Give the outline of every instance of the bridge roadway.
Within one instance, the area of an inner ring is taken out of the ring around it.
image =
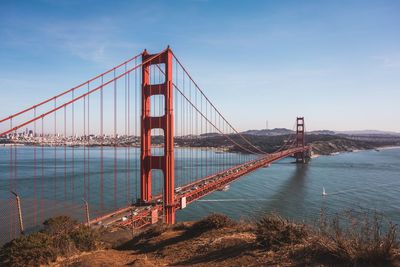
[[[175,190],[175,205],[176,209],[183,209],[187,205],[217,190],[220,190],[239,178],[261,167],[268,166],[274,162],[297,153],[309,151],[308,145],[303,147],[298,147],[269,154],[256,159],[209,176]],[[154,197],[152,201],[147,203],[130,205],[94,219],[90,221],[90,225],[95,226],[117,227],[140,228],[157,222],[159,218],[163,216],[163,207],[162,194]]]

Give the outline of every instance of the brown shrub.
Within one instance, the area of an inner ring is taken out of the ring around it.
[[[59,216],[51,218],[50,218],[45,221],[44,220],[43,226],[44,224],[44,231],[52,235],[64,234],[68,234],[72,232],[79,224],[78,221],[67,216]]]
[[[307,235],[307,231],[304,225],[301,225],[292,223],[278,215],[274,214],[268,214],[261,219],[255,224],[257,225],[256,232],[256,239],[259,244],[263,247],[270,250],[276,250],[280,248],[285,245],[289,245],[296,244],[300,243]]]
[[[141,237],[146,239],[156,237],[160,235],[167,230],[170,226],[161,222],[158,223],[153,225],[152,225],[140,235]]]
[[[352,211],[341,214],[337,214],[331,221],[324,221],[319,228],[320,239],[315,240],[315,252],[321,254],[327,255],[337,261],[347,265],[358,266],[389,266],[392,260],[394,254],[394,250],[398,247],[397,238],[397,227],[390,222],[385,222],[384,217],[376,212],[371,213],[367,212],[357,213]]]
[[[63,235],[53,235],[51,236],[52,240],[52,245],[58,256],[70,256],[77,252],[77,248],[69,235],[65,234],[61,234]]]
[[[75,246],[79,251],[90,251],[95,250],[100,247],[100,236],[98,231],[87,226],[82,225],[72,231],[69,235]]]
[[[219,229],[227,227],[231,227],[235,225],[236,223],[231,219],[225,215],[219,214],[211,214],[193,224],[190,230],[194,232],[204,232],[215,229]]]
[[[186,230],[188,228],[185,224],[184,222],[180,222],[176,223],[173,227],[173,229],[177,231]]]

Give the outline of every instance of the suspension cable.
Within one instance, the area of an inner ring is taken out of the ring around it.
[[[93,89],[88,92],[84,93],[77,97],[55,108],[51,109],[51,110],[40,115],[32,119],[18,125],[4,132],[0,133],[0,137],[14,131],[31,123],[42,118],[44,118],[56,111],[61,109],[95,92],[99,90],[103,87],[115,81],[116,81],[122,77],[144,65],[161,55],[161,54],[165,52],[165,50],[163,50],[163,51],[151,57],[121,74],[115,77],[103,84]],[[111,69],[115,71],[116,68]],[[37,105],[32,108],[39,106]],[[7,120],[8,118],[4,119]]]
[[[253,147],[262,154],[269,154],[264,151],[261,150],[255,146],[246,138],[232,126],[220,112],[212,103],[209,99],[204,93],[203,91],[194,80],[183,65],[175,55],[172,51],[172,54],[176,61],[181,67],[186,74],[193,83],[195,86],[201,93],[214,109],[223,119],[231,128],[236,134],[237,134],[251,146]]]

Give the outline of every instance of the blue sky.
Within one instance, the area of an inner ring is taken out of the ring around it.
[[[264,128],[268,118],[270,127],[291,127],[297,114],[305,116],[308,130],[323,129],[342,130],[375,129],[400,131],[400,1],[235,1],[213,0],[147,1],[74,1],[61,0],[23,1],[12,1],[2,0],[0,4],[0,116],[3,117],[69,88],[141,51],[146,48],[152,52],[159,51],[169,44],[210,98],[234,125],[241,130]]]

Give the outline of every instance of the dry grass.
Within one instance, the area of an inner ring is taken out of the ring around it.
[[[214,214],[216,213],[209,215],[193,224],[191,228],[187,230],[189,230],[194,233],[198,233],[205,232],[210,230],[214,230],[223,228],[228,227],[233,227],[237,223],[228,217],[228,216],[220,214]]]
[[[317,230],[317,238],[313,239],[314,254],[326,257],[349,266],[390,266],[393,261],[395,251],[398,247],[397,236],[397,226],[385,220],[384,217],[376,212],[358,212],[351,211],[339,214],[328,220],[323,218]]]
[[[287,245],[292,245],[296,244],[301,243],[308,234],[304,225],[297,224],[290,222],[286,219],[276,214],[269,214],[260,219],[256,224],[257,228],[256,229],[257,242],[263,247],[269,250],[278,250]]]
[[[275,214],[268,214],[260,220],[256,222],[257,227],[255,232],[257,237],[258,244],[269,251],[277,252],[281,259],[286,257],[298,264],[312,265],[317,264],[340,266],[396,266],[396,254],[398,249],[397,234],[397,226],[385,220],[384,217],[376,212],[370,212],[361,210],[357,212],[349,211],[340,213],[330,218],[322,214],[318,226],[313,227],[291,222]]]

